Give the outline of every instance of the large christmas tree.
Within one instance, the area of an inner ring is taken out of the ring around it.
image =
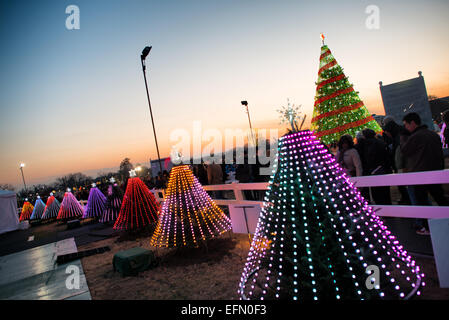
[[[424,285],[423,274],[404,248],[391,233],[353,185],[344,171],[313,133],[307,130],[290,134],[280,138],[278,150],[278,159],[268,189],[238,291],[243,299],[282,299],[305,300],[371,299],[405,299],[420,293],[420,286]],[[378,275],[367,273],[376,272],[377,267]]]
[[[67,220],[73,218],[78,218],[82,217],[83,213],[83,209],[81,205],[74,195],[71,192],[70,188],[68,188],[66,194],[65,192],[64,197],[59,210],[57,218],[59,220]]]
[[[26,197],[24,204],[23,203],[21,214],[19,218],[19,221],[22,221],[29,220],[34,209],[34,206],[29,202],[27,198]]]
[[[54,197],[53,193],[50,193],[50,195],[47,200],[47,201],[42,218],[44,220],[54,218],[56,218],[60,209],[60,204],[58,200]]]
[[[327,145],[338,141],[342,135],[348,134],[355,138],[356,133],[368,127],[378,133],[382,132],[382,129],[369,112],[359,97],[358,92],[354,90],[353,86],[345,75],[342,68],[336,61],[327,45],[324,45],[324,36],[322,36],[323,42],[321,49],[320,61],[313,114],[311,122],[311,128],[322,142]]]
[[[37,196],[37,197],[32,214],[31,215],[30,220],[40,220],[43,214],[45,207],[45,203],[41,200],[40,196]]]
[[[102,192],[97,188],[95,183],[93,183],[89,195],[86,209],[84,213],[83,218],[94,218],[101,217],[103,214],[105,209],[106,199],[106,198]]]
[[[133,230],[142,228],[156,223],[158,218],[159,205],[154,196],[148,188],[142,181],[140,178],[136,177],[135,170],[131,170],[130,175],[120,211],[113,228],[118,229]]]
[[[154,246],[163,247],[175,247],[191,245],[198,246],[200,242],[219,235],[231,229],[231,225],[230,220],[208,195],[187,165],[182,165],[173,168],[171,170],[165,197],[158,223],[150,243]]]

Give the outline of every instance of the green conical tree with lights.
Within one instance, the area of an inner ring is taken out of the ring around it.
[[[327,45],[324,44],[324,35],[321,34],[323,42],[321,49],[320,61],[313,114],[311,122],[311,129],[315,134],[324,144],[328,145],[339,140],[342,135],[348,134],[355,137],[356,133],[367,128],[371,129],[378,133],[382,132],[380,125],[376,122],[360,98],[358,92],[354,90],[353,86],[345,75],[342,68],[337,62]]]

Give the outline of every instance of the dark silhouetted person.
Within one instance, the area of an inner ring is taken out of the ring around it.
[[[401,135],[401,151],[406,160],[407,172],[416,172],[438,170],[442,170],[444,166],[443,152],[440,137],[435,132],[428,129],[426,125],[421,125],[421,121],[420,116],[416,113],[410,113],[403,117],[403,123],[405,128],[411,135]],[[428,192],[439,206],[447,206],[448,202],[444,195],[444,192],[441,185],[436,184],[430,185],[415,185],[411,187],[416,203],[411,203],[417,205],[429,205]],[[428,227],[426,226],[427,220],[421,218],[417,223],[419,229],[416,233],[425,235],[429,234]]]

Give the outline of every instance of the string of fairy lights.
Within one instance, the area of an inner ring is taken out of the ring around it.
[[[362,129],[369,128],[378,133],[382,132],[381,128],[371,115],[359,97],[358,93],[354,90],[353,86],[343,72],[343,68],[338,64],[327,45],[322,44],[321,51],[315,100],[311,128],[325,145],[338,141],[341,136],[345,134],[349,134],[353,136]]]
[[[33,211],[34,207],[28,200],[26,197],[24,204],[23,203],[21,214],[19,218],[19,221],[22,221],[29,220]]]
[[[121,208],[113,228],[120,230],[129,230],[142,228],[151,225],[155,224],[158,220],[159,205],[151,192],[141,179],[135,176],[135,171],[131,170],[131,176],[128,182]]]
[[[192,245],[197,247],[200,242],[219,235],[231,229],[230,220],[208,195],[187,165],[182,165],[172,168],[168,183],[164,202],[161,208],[161,214],[156,228],[151,239],[151,245],[159,247],[176,247]]]
[[[51,218],[56,218],[60,209],[60,204],[58,200],[54,197],[53,193],[50,193],[50,195],[47,200],[47,201],[42,218],[42,220],[53,219]]]
[[[105,209],[106,201],[107,200],[103,193],[97,188],[95,183],[93,183],[89,193],[88,201],[87,204],[86,209],[83,215],[83,218],[98,218],[102,217],[103,214]]]
[[[41,219],[42,216],[45,208],[45,204],[40,197],[41,196],[38,196],[35,202],[33,211],[30,217],[30,220],[37,220]]]
[[[64,195],[64,196],[57,218],[57,220],[66,220],[72,218],[82,217],[83,213],[83,209],[81,205],[72,193],[70,188],[68,188]]]
[[[302,131],[285,136],[280,139],[278,153],[279,159],[274,168],[266,195],[265,201],[242,275],[238,292],[243,299],[275,299],[289,298],[295,300],[347,299],[388,298],[407,298],[412,293],[420,294],[420,287],[425,285],[424,274],[363,198],[360,193],[349,181],[348,177],[314,134],[309,131]],[[379,265],[383,283],[374,292],[368,291],[359,280],[366,278],[366,268],[370,265]]]

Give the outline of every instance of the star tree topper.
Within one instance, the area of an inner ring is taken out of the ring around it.
[[[299,111],[301,107],[301,105],[297,106],[290,104],[290,102],[288,98],[287,101],[287,107],[282,106],[281,109],[277,110],[281,115],[281,124],[284,123],[290,123],[292,130],[292,132],[297,132],[301,129],[306,117],[305,115],[303,118],[299,115],[302,113]],[[302,118],[303,120],[300,127],[298,129],[297,119],[299,120]]]
[[[136,170],[133,169],[129,171],[129,174],[131,178],[136,177]]]

